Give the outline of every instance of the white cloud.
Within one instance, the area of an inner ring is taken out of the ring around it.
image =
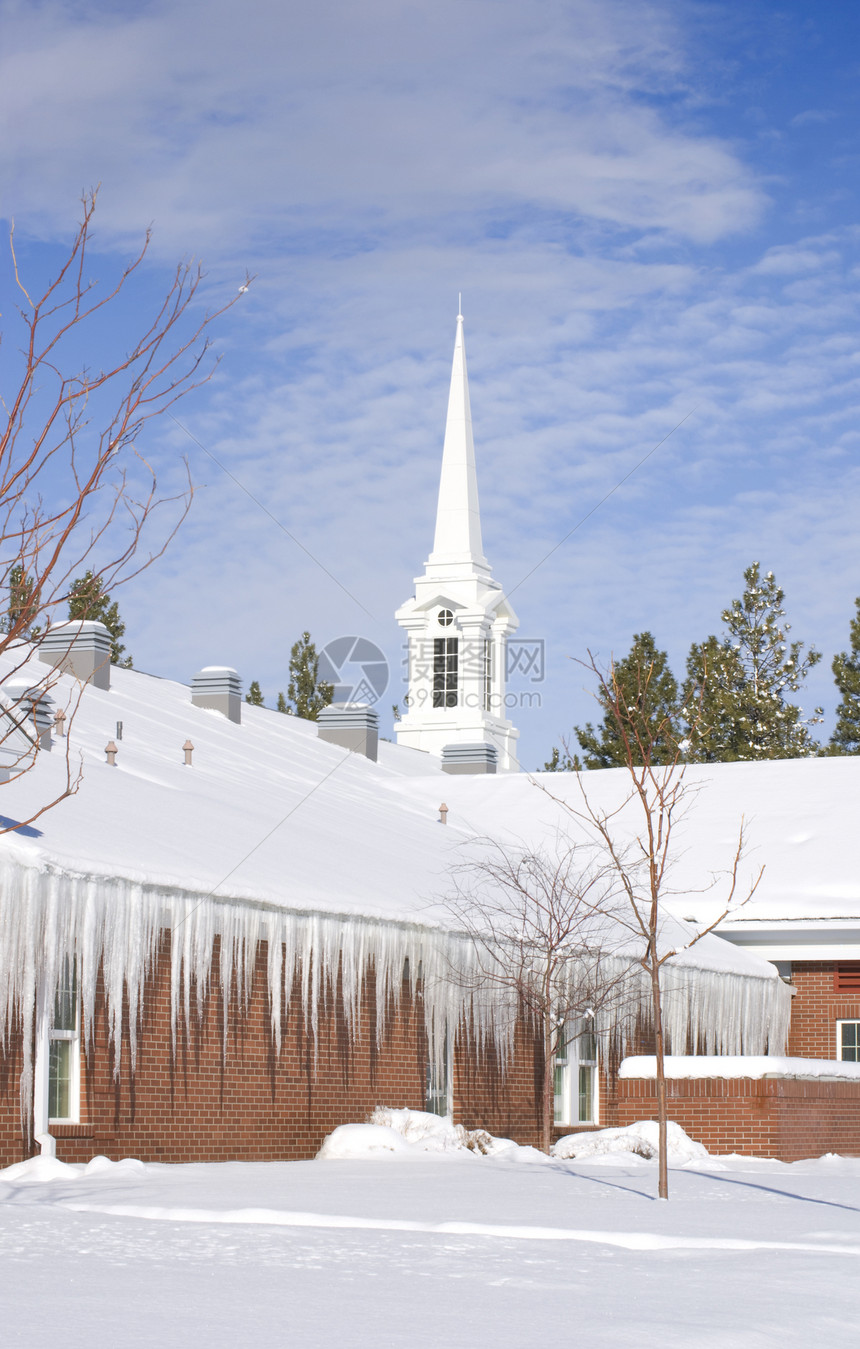
[[[514,212],[524,206],[568,212],[640,231],[643,227],[708,241],[755,221],[765,198],[741,162],[715,138],[691,133],[652,110],[641,97],[660,91],[682,63],[679,38],[659,8],[546,1],[527,8],[505,1],[409,6],[395,1],[359,9],[342,1],[299,11],[262,0],[237,8],[221,0],[205,5],[185,2],[124,15],[96,10],[88,19],[63,7],[21,8],[7,18],[0,84],[17,135],[0,152],[4,180],[14,185],[15,209],[41,216],[50,229],[69,211],[62,197],[98,180],[106,184],[107,223],[121,233],[154,216],[168,244],[205,241],[207,254],[238,248],[266,251],[272,237],[323,229],[380,231],[460,209]]]
[[[858,437],[852,417],[858,391],[856,234],[836,229],[770,246],[757,234],[767,197],[736,144],[717,134],[696,88],[697,60],[683,25],[684,7],[619,2],[463,3],[296,6],[181,2],[128,9],[6,5],[0,87],[17,132],[0,145],[0,172],[23,233],[63,234],[79,187],[101,179],[104,244],[125,243],[154,217],[161,258],[188,248],[212,260],[212,293],[233,292],[246,263],[261,275],[217,335],[225,359],[214,381],[180,410],[182,420],[371,613],[369,617],[170,422],[153,431],[145,450],[165,474],[187,451],[199,490],[192,515],[170,555],[128,590],[121,603],[138,663],[187,678],[203,663],[230,661],[272,695],[285,685],[289,646],[305,626],[321,641],[360,628],[398,658],[399,635],[391,617],[430,545],[457,291],[463,290],[487,549],[502,582],[513,587],[693,407],[696,413],[514,595],[526,636],[546,636],[552,656],[543,712],[522,715],[526,762],[542,762],[559,732],[591,715],[581,676],[564,656],[624,649],[633,631],[651,627],[680,672],[689,642],[715,629],[750,560],[759,556],[785,586],[797,634],[832,650],[844,643],[852,596],[860,590]]]

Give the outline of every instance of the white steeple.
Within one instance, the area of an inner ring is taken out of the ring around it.
[[[406,712],[396,727],[397,742],[441,757],[452,772],[487,771],[493,761],[503,771],[518,768],[515,751],[518,733],[506,716],[507,637],[518,628],[518,620],[484,558],[462,318],[458,313],[433,548],[422,575],[415,579],[415,594],[395,615],[408,635],[408,688]]]
[[[489,566],[483,554],[477,480],[462,315],[458,314],[443,452],[434,544],[427,566],[436,569],[462,569],[468,566],[484,573],[489,573]]]

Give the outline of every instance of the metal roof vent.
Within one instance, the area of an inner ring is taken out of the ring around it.
[[[363,754],[376,763],[378,752],[378,715],[369,705],[354,703],[334,703],[320,711],[317,719],[318,735],[321,740],[341,746],[354,752]]]
[[[444,746],[442,753],[442,771],[451,774],[494,774],[497,770],[497,751],[495,746],[488,743],[451,744]]]
[[[234,723],[241,724],[241,682],[237,672],[233,667],[211,666],[204,668],[193,676],[191,688],[191,701],[194,706],[216,710]]]
[[[85,620],[72,620],[54,625],[38,640],[38,656],[41,661],[72,675],[82,682],[91,684],[98,689],[108,690],[110,686],[111,650],[111,634],[102,622]]]
[[[13,719],[24,728],[31,717],[40,748],[50,750],[52,745],[52,730],[55,719],[53,709],[56,703],[49,693],[41,686],[30,686],[28,680],[14,680],[3,685],[3,692],[14,706],[9,711]]]

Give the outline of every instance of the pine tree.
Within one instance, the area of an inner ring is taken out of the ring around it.
[[[746,744],[744,728],[736,714],[744,682],[743,668],[738,654],[728,640],[710,636],[702,644],[693,644],[688,655],[682,695],[682,714],[688,724],[684,748],[685,758],[691,762],[709,763],[735,761],[743,757]]]
[[[290,710],[283,692],[279,691],[277,695],[277,699],[276,710],[281,713],[288,714]]]
[[[300,639],[292,646],[289,666],[290,680],[288,688],[289,704],[286,711],[305,719],[316,721],[320,711],[332,702],[334,686],[319,679],[319,658],[309,632],[305,631]]]
[[[628,709],[637,708],[634,725],[642,742],[651,745],[651,762],[658,765],[674,760],[680,735],[678,685],[669,667],[667,654],[657,649],[651,632],[635,634],[629,655],[613,665],[613,680]],[[628,760],[617,719],[612,713],[604,695],[598,693],[598,701],[604,709],[603,723],[596,729],[590,722],[583,728],[574,728],[587,768],[592,769],[626,765]]]
[[[245,703],[254,706],[265,706],[264,700],[259,682],[255,680],[250,683],[249,690],[245,697]]]
[[[18,638],[26,640],[34,638],[42,631],[41,626],[32,626],[30,620],[38,609],[38,603],[34,596],[34,583],[21,564],[16,564],[10,569],[8,577],[9,601],[7,612],[2,621],[2,630],[7,633],[15,633]]]
[[[117,602],[111,602],[109,594],[104,592],[102,578],[88,569],[83,577],[76,579],[71,588],[69,599],[69,618],[75,620],[101,621],[111,634],[111,663],[123,668],[133,668],[133,663],[131,655],[123,657],[126,648],[121,641],[127,627],[120,618]]]
[[[837,708],[837,721],[828,748],[829,754],[844,755],[860,755],[860,596],[855,600],[856,616],[850,623],[850,652],[842,652],[834,657],[832,668],[836,684],[842,699]]]
[[[543,771],[552,772],[579,772],[583,769],[578,754],[571,757],[565,745],[563,752],[557,747],[553,747],[550,760],[544,764]]]
[[[812,647],[804,657],[804,643],[787,641],[791,625],[785,621],[784,594],[770,571],[763,578],[757,561],[744,571],[745,588],[742,597],[733,601],[721,616],[728,631],[724,638],[711,637],[690,649],[683,693],[684,710],[688,724],[689,759],[708,762],[792,758],[813,754],[819,749],[808,728],[821,719],[821,709],[806,723],[799,706],[786,701],[786,693],[796,693],[821,654]]]

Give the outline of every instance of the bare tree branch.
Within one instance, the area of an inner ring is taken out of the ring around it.
[[[178,264],[165,294],[124,348],[118,343],[105,369],[80,366],[82,349],[96,350],[104,338],[98,326],[112,305],[123,322],[122,296],[148,256],[149,230],[135,256],[105,288],[86,277],[98,193],[96,189],[82,196],[83,215],[64,263],[39,295],[23,279],[12,225],[9,240],[12,268],[22,301],[18,308],[18,366],[2,373],[11,386],[0,390],[0,585],[22,588],[17,603],[13,594],[0,631],[0,654],[12,655],[13,674],[25,668],[68,599],[73,581],[83,570],[94,569],[107,591],[137,576],[163,554],[190,508],[193,490],[186,462],[182,487],[161,495],[154,472],[136,443],[151,421],[211,378],[216,363],[206,367],[210,325],[237,301],[253,279],[247,276],[235,295],[213,311],[199,309],[199,290],[205,274],[192,262]],[[21,740],[30,714],[32,687],[23,700],[7,697],[0,711],[0,743],[16,778],[33,759]],[[67,738],[67,783],[58,797],[40,807],[27,823],[76,789],[80,772],[73,765]],[[56,672],[49,666],[32,684],[46,693],[56,684]],[[65,722],[70,729],[77,703],[74,699]],[[15,737],[19,749],[9,755]]]

